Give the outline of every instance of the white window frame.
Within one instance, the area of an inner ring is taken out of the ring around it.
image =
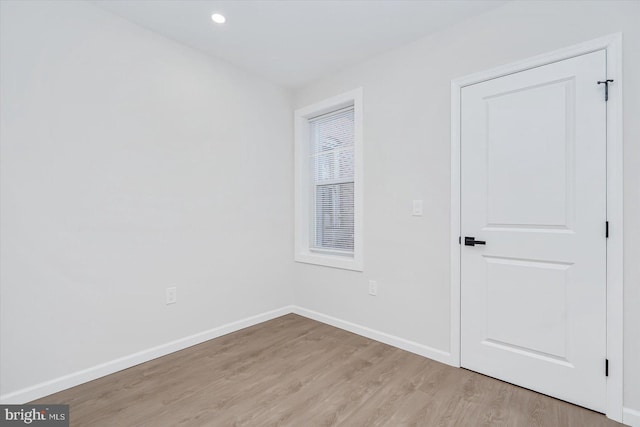
[[[362,138],[363,132],[362,87],[296,110],[294,114],[295,138],[295,261],[300,262],[363,272],[363,155]],[[354,111],[354,248],[353,254],[341,254],[340,251],[316,250],[312,248],[311,235],[312,226],[311,221],[311,216],[312,203],[310,191],[312,184],[309,157],[311,142],[309,119],[338,110],[345,108],[353,105]]]

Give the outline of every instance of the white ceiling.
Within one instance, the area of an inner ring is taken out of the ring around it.
[[[504,4],[506,0],[353,0],[349,1],[323,0],[294,1],[250,0],[241,1],[187,0],[94,0],[93,3],[133,22],[187,45],[257,74],[286,87],[299,87],[328,73],[356,63],[374,55],[407,43],[473,16],[483,13]],[[213,24],[210,17],[213,12],[222,13],[228,19],[224,25]]]

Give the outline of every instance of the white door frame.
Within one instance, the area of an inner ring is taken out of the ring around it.
[[[466,86],[600,50],[607,50],[607,75],[601,79],[613,79],[614,83],[609,86],[609,100],[607,104],[607,219],[609,223],[609,237],[607,241],[607,345],[607,358],[609,362],[609,375],[607,379],[607,391],[606,416],[621,423],[623,412],[623,134],[622,109],[622,33],[617,33],[577,45],[456,79],[451,81],[451,289],[450,346],[451,364],[460,367],[461,308],[460,291],[461,246],[458,239],[461,235],[461,180],[460,175],[461,137],[460,132],[461,120],[461,90]]]

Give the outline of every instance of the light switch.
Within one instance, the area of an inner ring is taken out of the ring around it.
[[[422,216],[423,214],[423,201],[421,200],[413,200],[413,208],[412,215],[415,216]]]

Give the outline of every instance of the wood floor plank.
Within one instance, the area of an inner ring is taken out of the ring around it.
[[[69,403],[72,426],[154,426],[346,426],[545,426],[606,427],[620,425],[597,413],[473,372],[448,366],[315,321],[291,314],[186,349],[41,399],[33,403]]]

